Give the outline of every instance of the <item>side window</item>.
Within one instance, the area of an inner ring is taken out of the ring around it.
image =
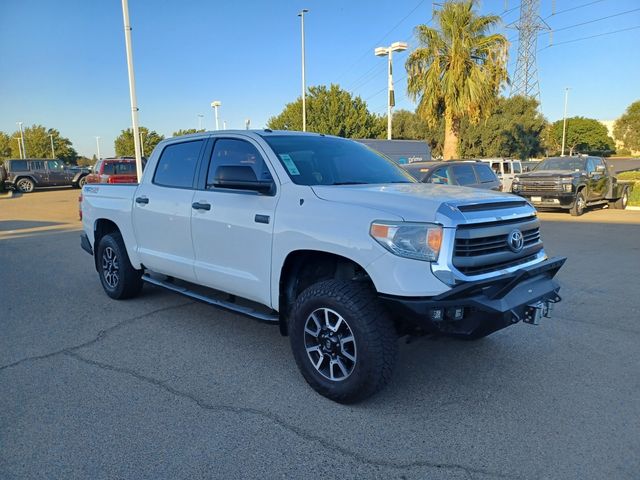
[[[256,148],[250,143],[246,141],[237,139],[217,139],[211,157],[207,177],[206,189],[212,188],[218,175],[220,167],[250,167],[255,176],[255,180],[268,181],[272,180],[272,176],[261,155]]]
[[[63,163],[57,160],[50,160],[48,161],[47,162],[47,168],[50,170],[63,170]]]
[[[469,164],[470,165],[457,165],[452,167],[453,173],[455,177],[457,184],[464,186],[465,185],[475,184],[477,181],[474,171],[473,166]]]
[[[517,174],[522,173],[521,163],[519,162],[513,162],[513,172]]]
[[[31,170],[44,170],[44,161],[31,161]]]
[[[170,144],[166,146],[162,152],[153,179],[153,183],[162,186],[180,188],[192,188],[197,163],[202,145],[203,145],[203,139],[194,141]]]
[[[586,163],[587,173],[593,173],[595,170],[595,164],[593,159],[589,157]]]
[[[494,171],[497,176],[501,175],[501,164],[498,162],[492,162],[491,165],[492,170]]]
[[[93,166],[92,171],[94,173],[98,173],[100,172],[101,164],[102,166],[102,161],[99,161]]]
[[[594,160],[594,169],[598,170],[596,169],[599,167],[603,167],[604,169],[604,164],[602,159],[598,157],[594,157],[593,162]]]
[[[504,174],[508,174],[512,173],[511,168],[512,164],[509,162],[503,162],[503,168]]]
[[[478,164],[474,166],[478,177],[481,183],[486,183],[498,181],[497,177],[488,165],[482,164]]]
[[[28,171],[29,169],[28,162],[25,160],[14,160],[9,163],[10,170],[15,172],[22,171]]]
[[[449,178],[448,167],[441,167],[436,169],[429,180],[430,183],[439,184],[450,184],[452,183]]]

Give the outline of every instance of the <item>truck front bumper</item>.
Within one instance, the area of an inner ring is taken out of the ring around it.
[[[463,283],[440,295],[426,298],[402,297],[380,294],[380,298],[390,311],[398,317],[421,329],[467,336],[483,336],[521,321],[533,324],[537,324],[542,316],[550,316],[551,305],[561,300],[558,294],[560,287],[557,281],[553,278],[567,259],[564,257],[556,257],[511,273],[490,279]]]
[[[513,193],[526,199],[536,207],[545,208],[561,208],[568,209],[572,207],[576,198],[576,192],[534,192],[526,191],[528,192],[514,191]]]

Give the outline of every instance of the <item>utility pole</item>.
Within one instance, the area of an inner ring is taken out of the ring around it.
[[[53,134],[49,134],[50,140],[51,145],[52,159],[55,159],[55,154],[53,138]]]
[[[388,56],[388,84],[387,121],[387,139],[392,140],[392,109],[395,105],[395,100],[392,69],[392,51],[405,51],[408,47],[407,43],[403,42],[395,42],[388,47],[379,47],[374,50],[376,56]]]
[[[26,151],[24,141],[23,122],[17,122],[17,123],[19,127],[20,134],[20,138],[22,154],[22,158],[27,158],[26,153]]]
[[[21,137],[17,136],[19,137],[12,137],[16,140],[17,140],[19,151],[19,158],[22,159],[24,158],[22,150]]]
[[[140,139],[141,153],[141,157],[144,157],[144,142],[143,138],[144,132],[140,131]]]
[[[565,90],[564,111],[563,122],[563,126],[562,145],[561,156],[564,157],[565,155],[566,132],[567,120],[567,114],[568,94],[569,90],[568,86]]]
[[[520,17],[518,21],[515,25],[511,25],[519,32],[519,38],[517,62],[511,90],[511,96],[518,95],[534,98],[539,101],[540,99],[540,90],[536,59],[537,45],[537,38],[540,31],[546,30],[551,31],[551,29],[548,25],[538,14],[539,10],[540,0],[522,0],[520,7]]]
[[[204,116],[205,115],[199,114],[197,115],[198,119],[198,129],[199,131],[202,130],[202,120]]]
[[[99,160],[101,159],[100,150],[100,141],[99,143],[100,137],[98,136],[96,136],[97,153],[97,160]]]
[[[215,123],[215,127],[216,131],[219,130],[219,126],[218,107],[222,106],[220,101],[212,101],[211,106],[214,110]]]
[[[250,129],[250,119],[246,119],[245,122],[245,129],[248,130]]]
[[[138,117],[138,111],[135,86],[135,79],[133,63],[133,58],[131,42],[131,30],[128,5],[128,0],[122,0],[123,17],[125,37],[125,41],[127,61],[129,84],[130,101],[131,105],[132,125],[136,163],[137,181],[141,182],[143,170],[142,169],[142,160],[140,140],[139,136]]]
[[[305,43],[304,20],[304,14],[310,11],[307,9],[302,9],[298,15],[301,19],[301,50],[302,84],[302,128],[303,132],[306,132],[306,92],[305,69]]]

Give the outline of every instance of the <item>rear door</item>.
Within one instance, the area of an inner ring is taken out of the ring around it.
[[[252,300],[267,305],[271,304],[271,253],[274,219],[278,193],[275,189],[267,195],[255,191],[216,187],[217,170],[221,167],[251,167],[256,179],[266,181],[274,179],[272,170],[260,145],[248,137],[237,135],[212,139],[213,146],[207,149],[209,158],[204,158],[201,187],[195,194],[191,220],[193,242],[195,253],[195,270],[198,283]]]
[[[191,237],[191,206],[194,192],[195,172],[206,138],[176,143],[170,143],[164,147],[150,181],[144,181],[137,189],[133,205],[133,219],[139,254],[142,263],[148,268],[154,271],[189,281],[195,281],[193,265],[194,261],[194,252]]]
[[[31,176],[35,179],[37,186],[45,186],[49,185],[49,181],[48,172],[45,166],[45,160],[31,160],[30,163]]]

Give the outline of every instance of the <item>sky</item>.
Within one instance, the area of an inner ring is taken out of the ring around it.
[[[307,86],[335,83],[364,99],[373,113],[386,113],[386,59],[374,56],[373,48],[404,40],[415,49],[414,26],[431,22],[432,0],[307,0],[233,1],[185,0],[178,2],[151,0],[129,0],[140,124],[167,136],[178,129],[197,128],[215,129],[211,101],[221,100],[220,119],[229,128],[244,128],[246,118],[251,120],[251,128],[264,128],[269,118],[281,112],[285,104],[301,96],[300,20],[297,14],[303,7],[311,10],[305,17]],[[71,140],[79,153],[90,157],[96,153],[96,136],[100,137],[101,156],[114,155],[114,138],[131,124],[121,0],[0,0],[0,131],[14,132],[18,121],[55,128]],[[553,31],[553,36],[540,32],[537,57],[542,114],[551,121],[562,118],[565,88],[569,88],[568,114],[607,120],[618,118],[630,103],[640,98],[640,0],[540,0],[540,15]],[[505,14],[498,30],[510,40],[509,73],[513,77],[517,57],[518,33],[513,27],[519,17],[519,0],[480,0],[480,13]],[[415,105],[407,98],[404,65],[408,52],[394,53],[394,79],[397,108],[415,109]]]

